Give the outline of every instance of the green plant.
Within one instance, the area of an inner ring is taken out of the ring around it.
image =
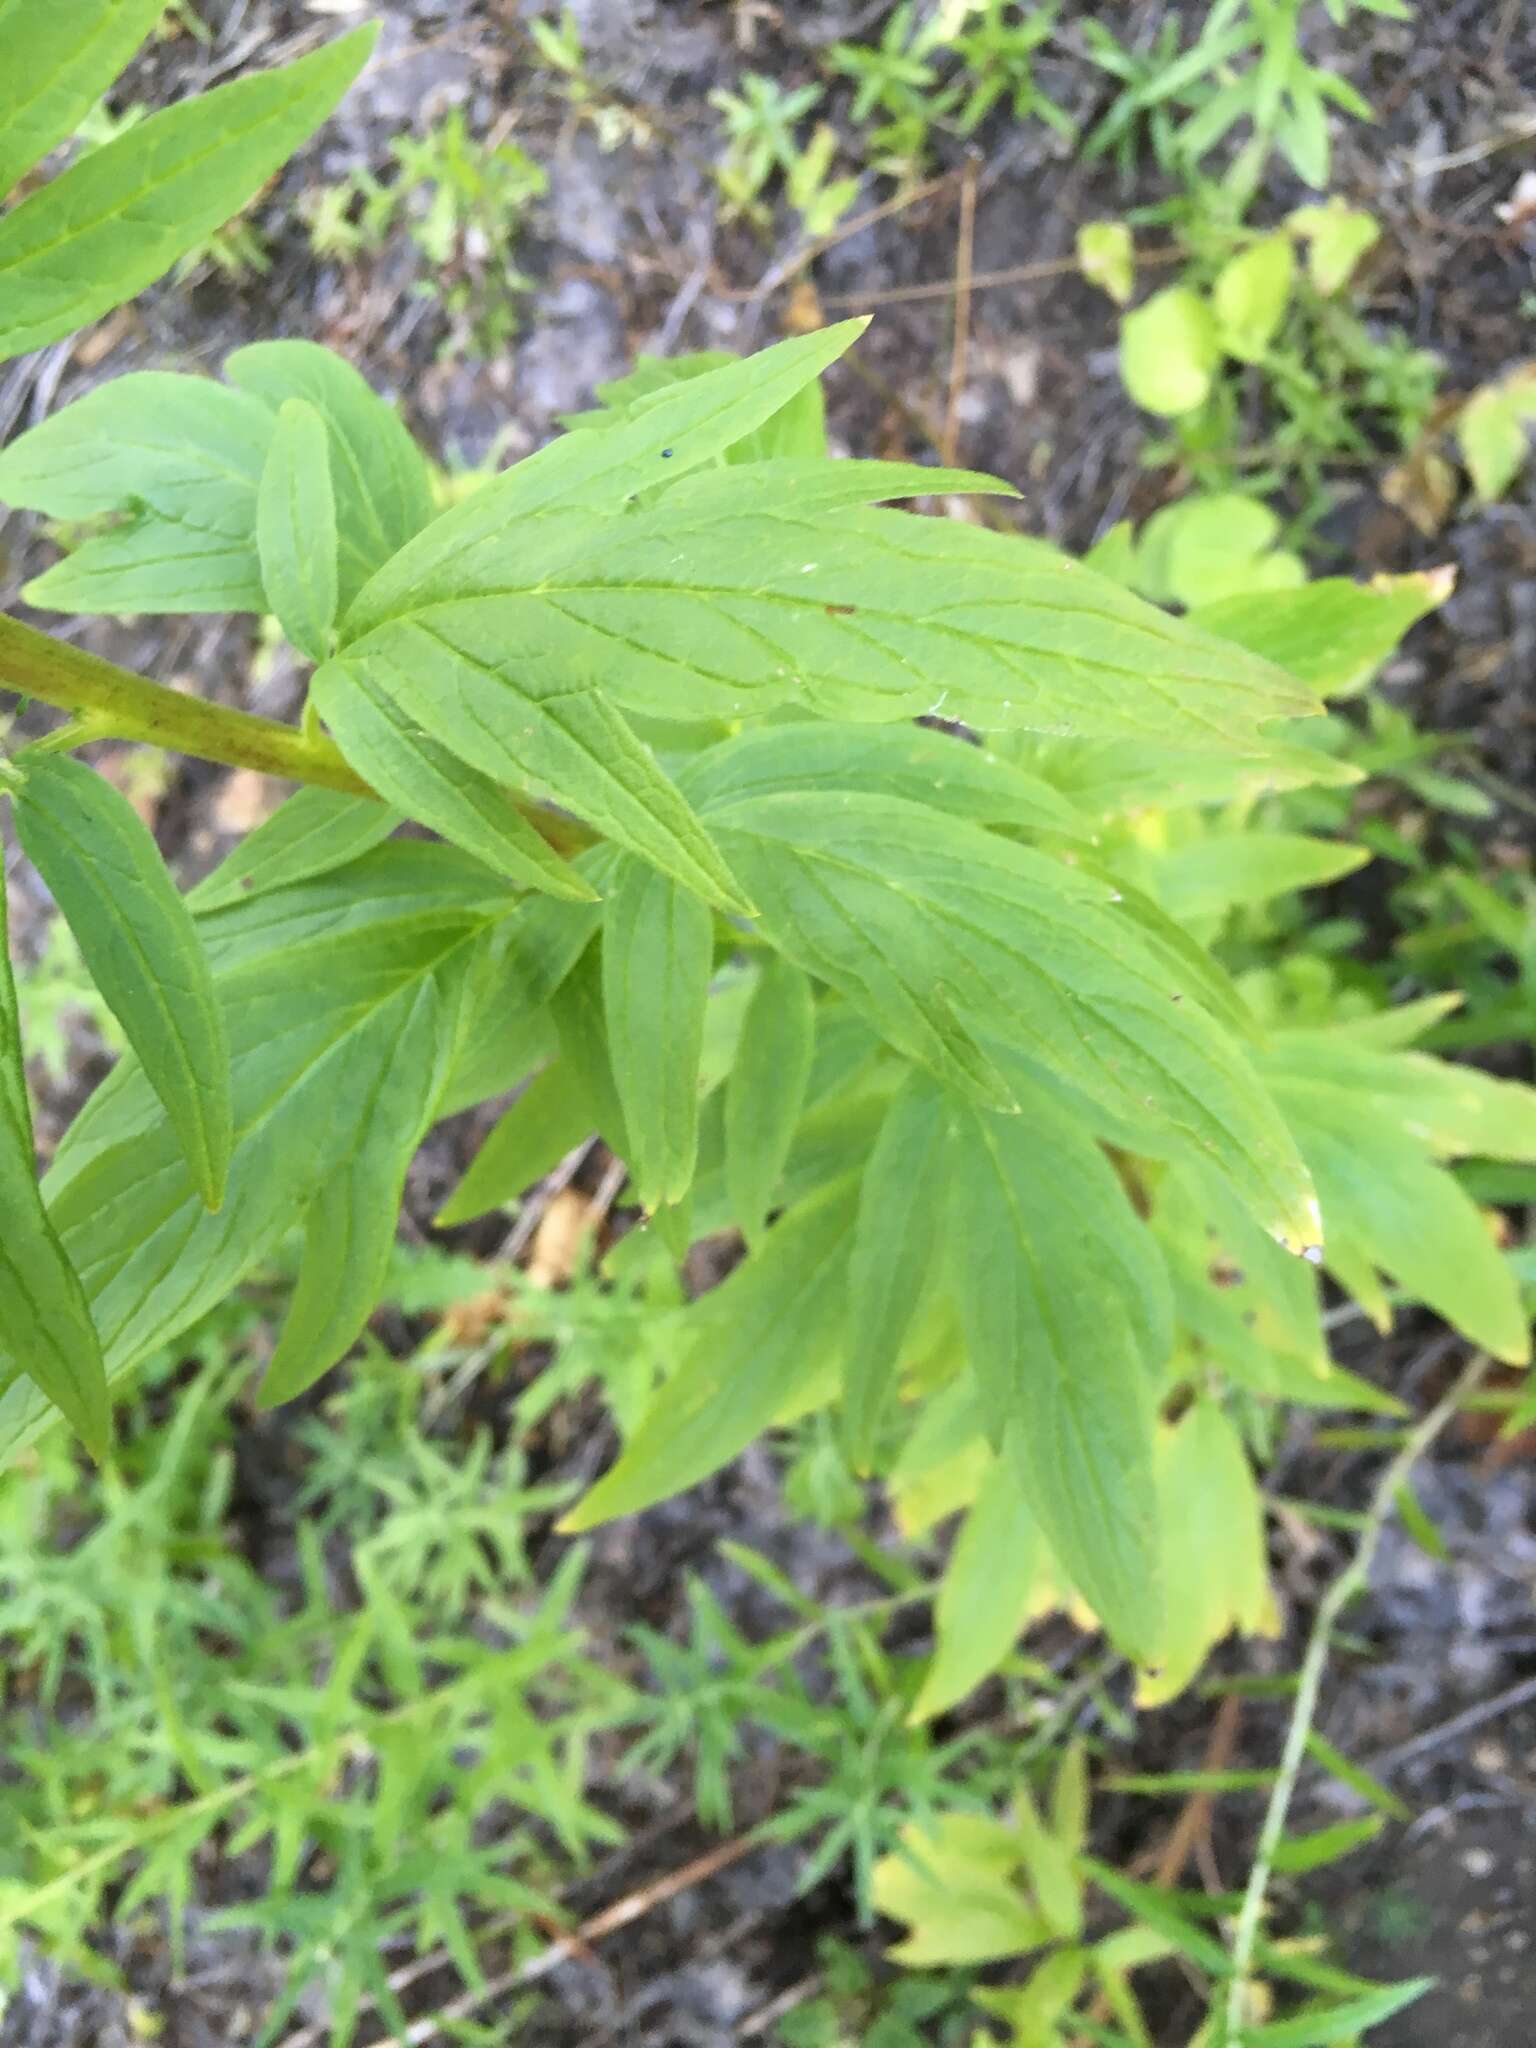
[[[831,128],[822,123],[803,144],[798,132],[800,122],[821,102],[821,88],[809,85],[789,92],[770,79],[751,72],[742,75],[739,93],[717,88],[709,97],[721,114],[728,147],[716,167],[715,178],[729,209],[761,221],[766,215],[761,196],[776,173],[782,176],[785,194],[809,236],[828,233],[856,198],[859,180],[851,177],[827,181],[837,141]]]
[[[1277,150],[1306,185],[1325,189],[1330,173],[1329,109],[1335,107],[1364,120],[1373,118],[1369,103],[1339,75],[1313,64],[1306,56],[1302,25],[1312,0],[1219,0],[1205,11],[1195,41],[1182,49],[1183,18],[1169,14],[1149,48],[1138,50],[1097,19],[1085,20],[1080,31],[1088,58],[1120,85],[1111,106],[1085,140],[1089,156],[1113,153],[1128,170],[1146,140],[1160,168],[1184,180],[1193,180],[1211,155],[1238,134],[1244,137],[1223,170],[1223,184],[1244,203],[1252,196],[1269,153]],[[1326,11],[1338,23],[1356,9],[1400,20],[1412,18],[1407,0],[1326,0]]]
[[[431,1123],[527,1080],[449,1205],[461,1220],[510,1204],[595,1134],[627,1169],[642,1218],[573,1290],[582,1369],[613,1387],[624,1449],[563,1525],[572,1534],[682,1492],[773,1428],[802,1427],[796,1492],[830,1524],[851,1526],[850,1479],[879,1478],[909,1533],[964,1517],[936,1587],[887,1560],[877,1609],[932,1602],[934,1647],[921,1661],[889,1650],[863,1613],[807,1617],[764,1650],[699,1595],[694,1642],[644,1642],[660,1702],[564,1710],[553,1674],[571,1584],[483,1633],[491,1584],[523,1574],[522,1523],[554,1506],[511,1452],[406,1447],[358,1549],[368,1601],[320,1687],[299,1631],[292,1679],[233,1719],[236,1775],[211,1777],[171,1714],[152,1754],[152,1798],[175,1763],[197,1795],[65,1863],[44,1894],[53,1912],[96,1910],[79,1879],[110,1867],[201,1828],[264,1788],[249,1822],[284,1876],[253,1917],[318,1960],[335,1918],[294,1887],[290,1780],[306,1816],[357,1728],[376,1764],[328,1841],[348,1896],[345,2022],[385,1924],[459,1941],[460,1892],[528,1901],[519,1857],[483,1840],[443,1782],[458,1749],[576,1850],[602,1833],[556,1749],[604,1713],[646,1718],[653,1762],[693,1745],[702,1805],[720,1815],[726,1763],[749,1715],[778,1728],[806,1760],[774,1831],[815,1841],[812,1875],[848,1855],[868,1904],[905,1825],[976,1820],[1015,1919],[1081,1948],[1080,1813],[1069,1776],[1049,1828],[1017,1792],[1018,1751],[934,1726],[979,1684],[1014,1667],[1026,1623],[1054,1609],[1100,1624],[1149,1703],[1180,1692],[1223,1635],[1275,1627],[1254,1454],[1283,1402],[1398,1414],[1395,1396],[1332,1365],[1317,1269],[1385,1325],[1397,1295],[1427,1304],[1501,1361],[1529,1356],[1520,1278],[1452,1164],[1536,1160],[1536,1094],[1408,1049],[1433,1019],[1420,1004],[1265,1014],[1226,969],[1246,919],[1360,864],[1344,834],[1275,825],[1262,800],[1359,777],[1307,735],[1328,697],[1354,692],[1444,589],[1436,578],[1300,583],[1265,531],[1215,559],[1195,509],[1086,566],[1015,534],[877,508],[899,497],[1006,491],[992,479],[915,465],[829,460],[816,383],[861,331],[851,322],[736,361],[647,362],[566,435],[440,512],[427,463],[395,415],[339,357],[303,341],[238,349],[218,379],[145,372],[104,384],[0,451],[0,498],[92,527],[27,593],[61,612],[270,612],[313,671],[300,723],[287,727],[160,687],[13,620],[0,621],[0,678],[69,720],[4,763],[17,824],[131,1050],[74,1123],[38,1189],[11,978],[0,978],[3,1450],[47,1445],[55,1408],[104,1456],[116,1399],[302,1235],[294,1286],[259,1398],[291,1400],[353,1350],[387,1287],[406,1167]],[[130,805],[73,750],[110,737],[287,776],[305,785],[185,898]],[[478,1605],[473,1655],[454,1634],[413,1655],[405,1598]],[[735,1233],[743,1252],[719,1287],[687,1303],[675,1275],[692,1241]],[[1217,293],[1230,336],[1256,347],[1274,291],[1253,274]],[[826,1662],[819,1696],[793,1661],[814,1643]],[[1365,2024],[1344,1993],[1316,2024]],[[74,306],[103,303],[88,263]],[[375,1386],[358,1420],[388,1430]]]
[[[1215,188],[1198,187],[1179,217],[1179,237],[1189,256],[1176,283],[1161,286],[1121,322],[1121,372],[1128,391],[1139,406],[1170,421],[1171,437],[1148,445],[1147,461],[1179,463],[1207,492],[1298,493],[1304,522],[1312,523],[1329,504],[1328,479],[1335,464],[1357,464],[1387,447],[1407,451],[1418,443],[1436,400],[1439,362],[1396,330],[1375,333],[1343,296],[1354,270],[1378,237],[1371,217],[1335,203],[1296,209],[1278,228],[1255,234],[1210,201]],[[1080,235],[1079,265],[1122,304],[1133,290],[1134,248],[1102,239],[1115,223],[1100,223]]]
[[[462,109],[455,107],[422,137],[402,133],[390,145],[396,173],[387,183],[364,168],[333,185],[317,188],[306,203],[311,244],[317,254],[349,261],[380,250],[395,225],[401,224],[430,267],[416,288],[421,295],[439,300],[454,324],[447,349],[464,344],[483,356],[499,352],[517,330],[518,306],[530,285],[512,257],[529,206],[547,190],[546,173],[513,142],[487,143],[469,135]]]
[[[163,1912],[177,1969],[200,1870],[260,1869],[260,1895],[222,1906],[216,1924],[253,1927],[283,1951],[287,1989],[263,2016],[262,2043],[279,2039],[300,1996],[323,1990],[332,2041],[347,2041],[363,1999],[405,2028],[386,1958],[403,1941],[444,1951],[468,1982],[479,1981],[478,1947],[500,1924],[558,1917],[558,1882],[614,1829],[582,1796],[580,1767],[590,1734],[630,1711],[624,1688],[586,1661],[569,1619],[582,1561],[573,1554],[539,1596],[519,1598],[516,1576],[498,1573],[543,1503],[511,1492],[482,1451],[451,1463],[434,1452],[417,1414],[428,1382],[391,1369],[391,1424],[358,1428],[353,1407],[333,1416],[327,1441],[347,1488],[338,1496],[313,1455],[281,1527],[296,1546],[296,1579],[274,1584],[241,1555],[229,1529],[242,1389],[263,1333],[259,1308],[236,1303],[184,1337],[179,1350],[200,1362],[197,1381],[175,1393],[172,1360],[152,1361],[120,1431],[120,1464],[85,1483],[56,1439],[6,1480],[0,1543],[8,1690],[4,1721],[9,1769],[0,1800],[0,1972],[13,1982],[21,1936],[43,1942],[55,1963],[108,1982],[113,1972],[90,1944],[105,1922],[127,1930]],[[431,1458],[447,1485],[425,1517],[400,1512],[400,1474]],[[325,1559],[326,1533],[353,1547],[343,1580]],[[48,1724],[69,1712],[70,1744],[50,1741]]]
[[[7,358],[68,334],[140,290],[224,225],[334,106],[371,51],[375,30],[357,31],[288,66],[239,80],[135,122],[17,201],[0,219],[0,269],[6,281],[0,350]],[[11,109],[0,145],[0,194],[12,193],[54,146],[76,132],[164,11],[158,0],[128,0],[108,7],[92,3],[87,11],[31,11],[26,21],[6,25],[13,76],[31,82]]]
[[[1076,133],[1069,115],[1040,88],[1034,76],[1034,54],[1055,36],[1059,11],[1055,4],[1022,10],[1008,0],[981,0],[963,11],[948,41],[967,76],[969,89],[958,113],[957,128],[962,135],[971,136],[997,105],[1006,105],[1015,121],[1037,115],[1064,137]]]
[[[591,126],[603,151],[610,152],[626,142],[644,148],[655,139],[651,123],[642,109],[616,94],[592,77],[578,21],[572,8],[564,7],[557,22],[535,16],[525,23],[540,60],[555,74],[560,91],[573,117]]]
[[[928,12],[907,0],[890,11],[876,43],[837,42],[826,55],[827,69],[853,82],[850,119],[862,131],[858,139],[873,169],[907,184],[923,174],[929,159],[933,130],[948,130],[960,137],[971,137],[994,110],[1005,105],[1016,120],[1039,117],[1063,137],[1076,133],[1070,117],[1040,86],[1035,76],[1035,54],[1055,37],[1059,8],[1054,5],[1023,7],[1015,0],[953,0]]]

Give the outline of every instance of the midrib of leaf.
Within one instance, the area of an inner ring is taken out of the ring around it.
[[[354,489],[345,502],[350,510],[361,510],[370,526],[381,553],[379,560],[372,558],[364,546],[341,532],[342,493],[337,492],[338,534],[361,571],[363,582],[395,549],[384,524],[367,479],[350,440],[336,423],[334,410],[306,392],[293,394],[302,396],[316,408],[326,425],[330,456],[346,465]],[[391,491],[396,498],[396,511],[404,525],[405,504],[397,489],[398,481],[391,468]]]
[[[103,433],[100,438],[110,440],[112,447],[136,454],[186,460],[187,450],[181,444],[128,439],[114,430],[110,435]],[[259,480],[257,473],[233,468],[224,460],[198,449],[199,468],[254,491]],[[77,449],[75,459],[50,463],[50,481],[62,481],[77,473],[90,473],[98,467],[99,459],[88,446]],[[149,500],[142,500],[149,510],[157,510]],[[178,516],[156,512],[156,516]],[[181,483],[178,488],[188,488],[187,483]]]
[[[799,597],[784,591],[645,579],[565,581],[552,577],[528,586],[485,586],[468,593],[403,603],[346,648],[345,653],[365,652],[370,633],[395,624],[411,624],[430,632],[430,615],[488,602],[543,601],[581,630],[653,659],[668,651],[564,608],[558,600],[590,595],[640,595],[655,599],[686,598],[728,606],[734,601],[780,607],[798,617],[825,609],[826,600]],[[1205,692],[1221,687],[1214,679],[1183,670],[1159,674],[1092,655],[1006,641],[972,627],[946,625],[943,614],[963,606],[943,606],[924,611],[917,624],[954,640],[960,653],[982,646],[1019,678],[1025,701],[1039,689],[1031,683],[1028,664],[1032,658],[1075,668],[1131,690],[1116,699],[1116,712],[1129,724],[1136,691],[1147,692],[1228,746],[1232,739],[1217,717],[1182,700],[1177,687],[1183,683]],[[670,658],[730,690],[750,690],[764,687],[708,669],[689,651]],[[851,619],[873,619],[896,631],[913,624],[912,614],[862,602]],[[1056,616],[1080,618],[1102,630],[1105,618],[1087,609],[1019,600],[1021,610],[1047,610]],[[732,614],[732,626],[756,639],[775,660],[784,660],[784,651],[752,624]],[[849,617],[838,616],[826,629],[869,638]],[[876,643],[882,656],[900,666],[910,666],[900,649]],[[937,566],[925,557],[909,557],[927,577]],[[1154,737],[1167,730],[1155,718],[1139,722]],[[931,690],[933,681],[915,670],[916,687]],[[504,684],[507,679],[483,664],[475,664]],[[790,672],[784,682],[790,687],[802,679]],[[1284,705],[1276,706],[1274,718],[1287,716]],[[1096,703],[1105,700],[1102,687],[1094,692]],[[1062,731],[1059,719],[1049,729]]]

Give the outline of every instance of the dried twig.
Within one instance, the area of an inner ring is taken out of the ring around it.
[[[1198,1790],[1186,1801],[1157,1860],[1152,1882],[1162,1889],[1176,1885],[1192,1853],[1209,1832],[1214,1796],[1207,1790]],[[1227,1768],[1233,1754],[1242,1714],[1242,1697],[1231,1692],[1223,1698],[1214,1721],[1202,1768],[1204,1772],[1215,1773]]]
[[[448,2023],[465,2018],[495,1998],[539,1980],[616,1931],[644,1917],[663,1904],[715,1876],[763,1844],[757,1835],[738,1836],[658,1879],[625,1895],[524,1963],[471,1988],[411,2025],[403,2035],[391,2036],[377,2044],[377,2048],[420,2048],[443,2032]],[[284,2048],[299,2048],[300,2037],[292,2037]]]
[[[822,297],[822,305],[829,310],[851,310],[950,297],[956,290],[956,278],[950,278],[878,291],[853,292]],[[974,272],[969,279],[969,289],[976,290],[1033,282],[1076,273],[1080,267],[1075,256],[1040,260],[994,271]],[[1162,266],[1185,260],[1185,251],[1171,247],[1160,247],[1137,252],[1137,265]]]
[[[960,413],[968,367],[977,182],[979,159],[974,152],[968,154],[964,165],[960,193],[954,294],[953,337],[945,421],[940,446],[941,460],[947,468],[956,464],[960,424]]]
[[[1408,1762],[1448,1743],[1536,1699],[1536,1677],[1530,1677],[1515,1684],[1490,1699],[1476,1703],[1462,1712],[1365,1761],[1365,1767],[1376,1777],[1386,1776]]]
[[[1276,1850],[1282,1838],[1315,1716],[1334,1631],[1346,1606],[1368,1586],[1371,1567],[1383,1532],[1412,1469],[1487,1375],[1492,1363],[1485,1353],[1473,1357],[1448,1391],[1412,1433],[1378,1480],[1354,1556],[1323,1596],[1318,1608],[1300,1670],[1294,1706],[1233,1938],[1232,1965],[1225,2006],[1225,2048],[1242,2048],[1247,2022],[1247,1991]]]

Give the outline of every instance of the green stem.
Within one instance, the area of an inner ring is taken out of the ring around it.
[[[350,766],[310,712],[301,729],[214,703],[163,686],[0,614],[0,686],[74,714],[66,727],[37,743],[40,751],[54,751],[99,739],[123,739],[155,745],[172,752],[371,799],[378,795]],[[509,791],[508,799],[559,855],[571,859],[594,842],[594,833],[577,821]]]
[[[1335,1629],[1346,1606],[1366,1588],[1380,1538],[1411,1470],[1491,1369],[1488,1356],[1474,1355],[1449,1391],[1416,1428],[1387,1467],[1374,1489],[1365,1525],[1353,1558],[1320,1601],[1299,1674],[1295,1702],[1232,1942],[1232,1971],[1226,1991],[1223,2048],[1242,2048],[1248,2022],[1247,1993],[1276,1849],[1281,1841],[1315,1715]]]
[[[375,795],[325,736],[309,737],[291,727],[165,687],[5,617],[0,617],[0,684],[86,719],[96,735],[146,742],[174,752],[361,796]]]

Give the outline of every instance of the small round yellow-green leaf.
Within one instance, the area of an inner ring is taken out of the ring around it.
[[[1244,362],[1259,362],[1281,325],[1293,289],[1295,262],[1293,246],[1287,235],[1270,235],[1228,261],[1217,278],[1213,298],[1221,345],[1226,353]]]
[[[1130,228],[1122,221],[1085,223],[1077,232],[1076,255],[1079,268],[1085,280],[1103,290],[1118,305],[1127,305],[1133,293],[1135,264],[1134,242]]]
[[[1174,417],[1196,410],[1207,398],[1220,358],[1217,321],[1208,302],[1188,287],[1172,286],[1158,293],[1124,319],[1121,334],[1121,373],[1128,392],[1137,404],[1154,413]]]
[[[1312,284],[1327,297],[1333,295],[1349,281],[1361,260],[1380,238],[1380,229],[1373,217],[1334,198],[1325,205],[1310,205],[1295,210],[1287,219],[1286,226],[1308,244],[1308,271]]]

